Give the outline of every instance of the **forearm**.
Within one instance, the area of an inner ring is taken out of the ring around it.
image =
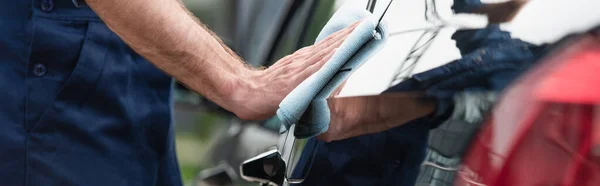
[[[410,121],[429,115],[435,111],[435,102],[433,101],[422,99],[418,97],[411,97],[391,95],[385,95],[375,96],[377,97],[371,97],[366,106],[368,108],[366,112],[359,121],[360,121],[367,125],[374,125],[378,124],[383,125],[387,128],[393,128],[404,124]]]
[[[155,0],[151,1],[143,0],[86,0],[87,4],[93,9],[110,28],[134,50],[163,71],[169,74],[190,88],[227,109],[230,95],[238,82],[247,74],[251,73],[250,68],[245,68],[243,62],[209,31],[199,24],[186,10],[178,0]]]
[[[400,126],[412,120],[432,114],[434,112],[436,105],[434,101],[420,99],[418,95],[413,96],[406,94],[401,95],[389,94],[385,95],[338,98],[333,98],[328,100],[328,104],[330,108],[331,116],[330,128],[327,133],[323,134],[319,138],[326,141],[339,140],[366,134],[371,134],[388,130],[392,128]]]

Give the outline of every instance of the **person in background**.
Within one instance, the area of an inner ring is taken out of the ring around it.
[[[224,108],[244,119],[259,120],[274,115],[279,103],[292,89],[322,66],[352,30],[354,25],[340,31],[319,43],[302,49],[283,58],[267,69],[253,69],[227,47],[208,29],[189,13],[179,0],[28,0],[22,1],[0,0],[0,85],[3,89],[0,94],[0,185],[13,186],[123,186],[182,185],[175,152],[171,92],[174,78]]]
[[[315,147],[305,149],[299,162],[306,164],[314,152],[314,162],[305,180],[301,185],[393,185],[414,186],[426,153],[429,131],[449,120],[458,120],[477,121],[490,106],[495,94],[499,92],[535,62],[543,50],[539,47],[511,37],[510,33],[500,30],[499,23],[511,21],[527,1],[519,0],[488,4],[482,3],[478,0],[455,0],[452,9],[457,13],[473,13],[488,15],[489,26],[481,29],[465,30],[457,30],[452,37],[463,57],[440,67],[418,74],[390,88],[379,96],[330,98],[328,102],[331,113],[331,121],[328,131],[314,139],[308,141],[307,147]],[[296,178],[306,167],[299,166],[294,172]],[[394,92],[408,93],[401,96],[393,95]],[[340,91],[340,86],[333,95]]]

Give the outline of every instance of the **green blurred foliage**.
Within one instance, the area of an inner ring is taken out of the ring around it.
[[[184,127],[176,124],[176,147],[178,159],[180,166],[181,175],[185,184],[193,181],[199,171],[214,166],[213,162],[209,162],[208,151],[211,147],[212,142],[216,137],[220,130],[224,129],[225,124],[228,120],[228,116],[223,114],[210,112],[198,112],[194,117],[194,124]]]

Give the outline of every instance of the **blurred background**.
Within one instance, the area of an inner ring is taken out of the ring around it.
[[[356,3],[356,6],[366,6],[367,0],[183,0],[187,7],[205,24],[210,28],[231,48],[250,64],[256,67],[268,66],[282,57],[312,43],[333,12],[344,3]],[[215,179],[217,185],[256,185],[243,182],[239,177],[238,166],[244,160],[272,148],[277,143],[279,127],[277,119],[251,122],[239,120],[233,115],[182,86],[178,85],[175,91],[175,112],[177,152],[183,179],[186,185],[205,185],[215,177],[227,177],[227,179]],[[600,14],[595,13],[595,7],[600,7],[600,0],[533,0],[515,19],[511,24],[504,25],[503,28],[512,32],[514,36],[533,43],[540,44],[555,41],[569,33],[586,30],[600,23]],[[383,50],[352,75],[343,91],[342,95],[359,95],[376,94],[387,88],[400,59],[407,55],[410,48],[417,38],[417,32],[392,38]],[[392,32],[398,32],[422,27],[428,24],[423,17],[424,1],[418,0],[396,0],[385,17]],[[442,31],[422,59],[423,63],[416,67],[417,72],[428,70],[460,56],[450,36],[456,29],[451,27]],[[469,27],[481,27],[486,25],[486,18],[470,15],[453,15],[450,9],[453,0],[437,0],[440,16]],[[375,15],[382,12],[389,0],[380,0],[376,8]],[[482,0],[487,3],[499,0]],[[229,179],[231,183],[219,183]]]

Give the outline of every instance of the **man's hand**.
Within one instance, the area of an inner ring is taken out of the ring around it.
[[[275,114],[279,104],[294,88],[311,75],[322,67],[330,58],[348,35],[360,23],[358,22],[347,28],[337,32],[320,42],[312,46],[305,47],[281,59],[267,69],[263,70],[253,70],[250,74],[236,89],[239,89],[235,93],[232,100],[235,105],[232,111],[239,117],[243,119],[265,119]]]
[[[357,136],[376,133],[388,130],[402,125],[410,121],[433,113],[435,109],[435,103],[431,101],[423,101],[421,94],[415,93],[394,93],[371,96],[347,97],[342,97],[338,98],[332,97],[328,99],[328,105],[330,109],[330,124],[327,132],[316,138],[328,142],[345,139]],[[334,95],[338,94],[339,90],[332,94]]]
[[[356,24],[335,34],[314,46],[307,47],[293,54],[282,59],[270,68],[265,70],[251,69],[217,37],[194,17],[187,10],[179,0],[86,0],[89,7],[94,10],[107,25],[114,32],[134,50],[160,69],[213,102],[243,118],[255,120],[264,119],[274,114],[280,101],[294,88],[311,74],[318,70],[354,28]]]

